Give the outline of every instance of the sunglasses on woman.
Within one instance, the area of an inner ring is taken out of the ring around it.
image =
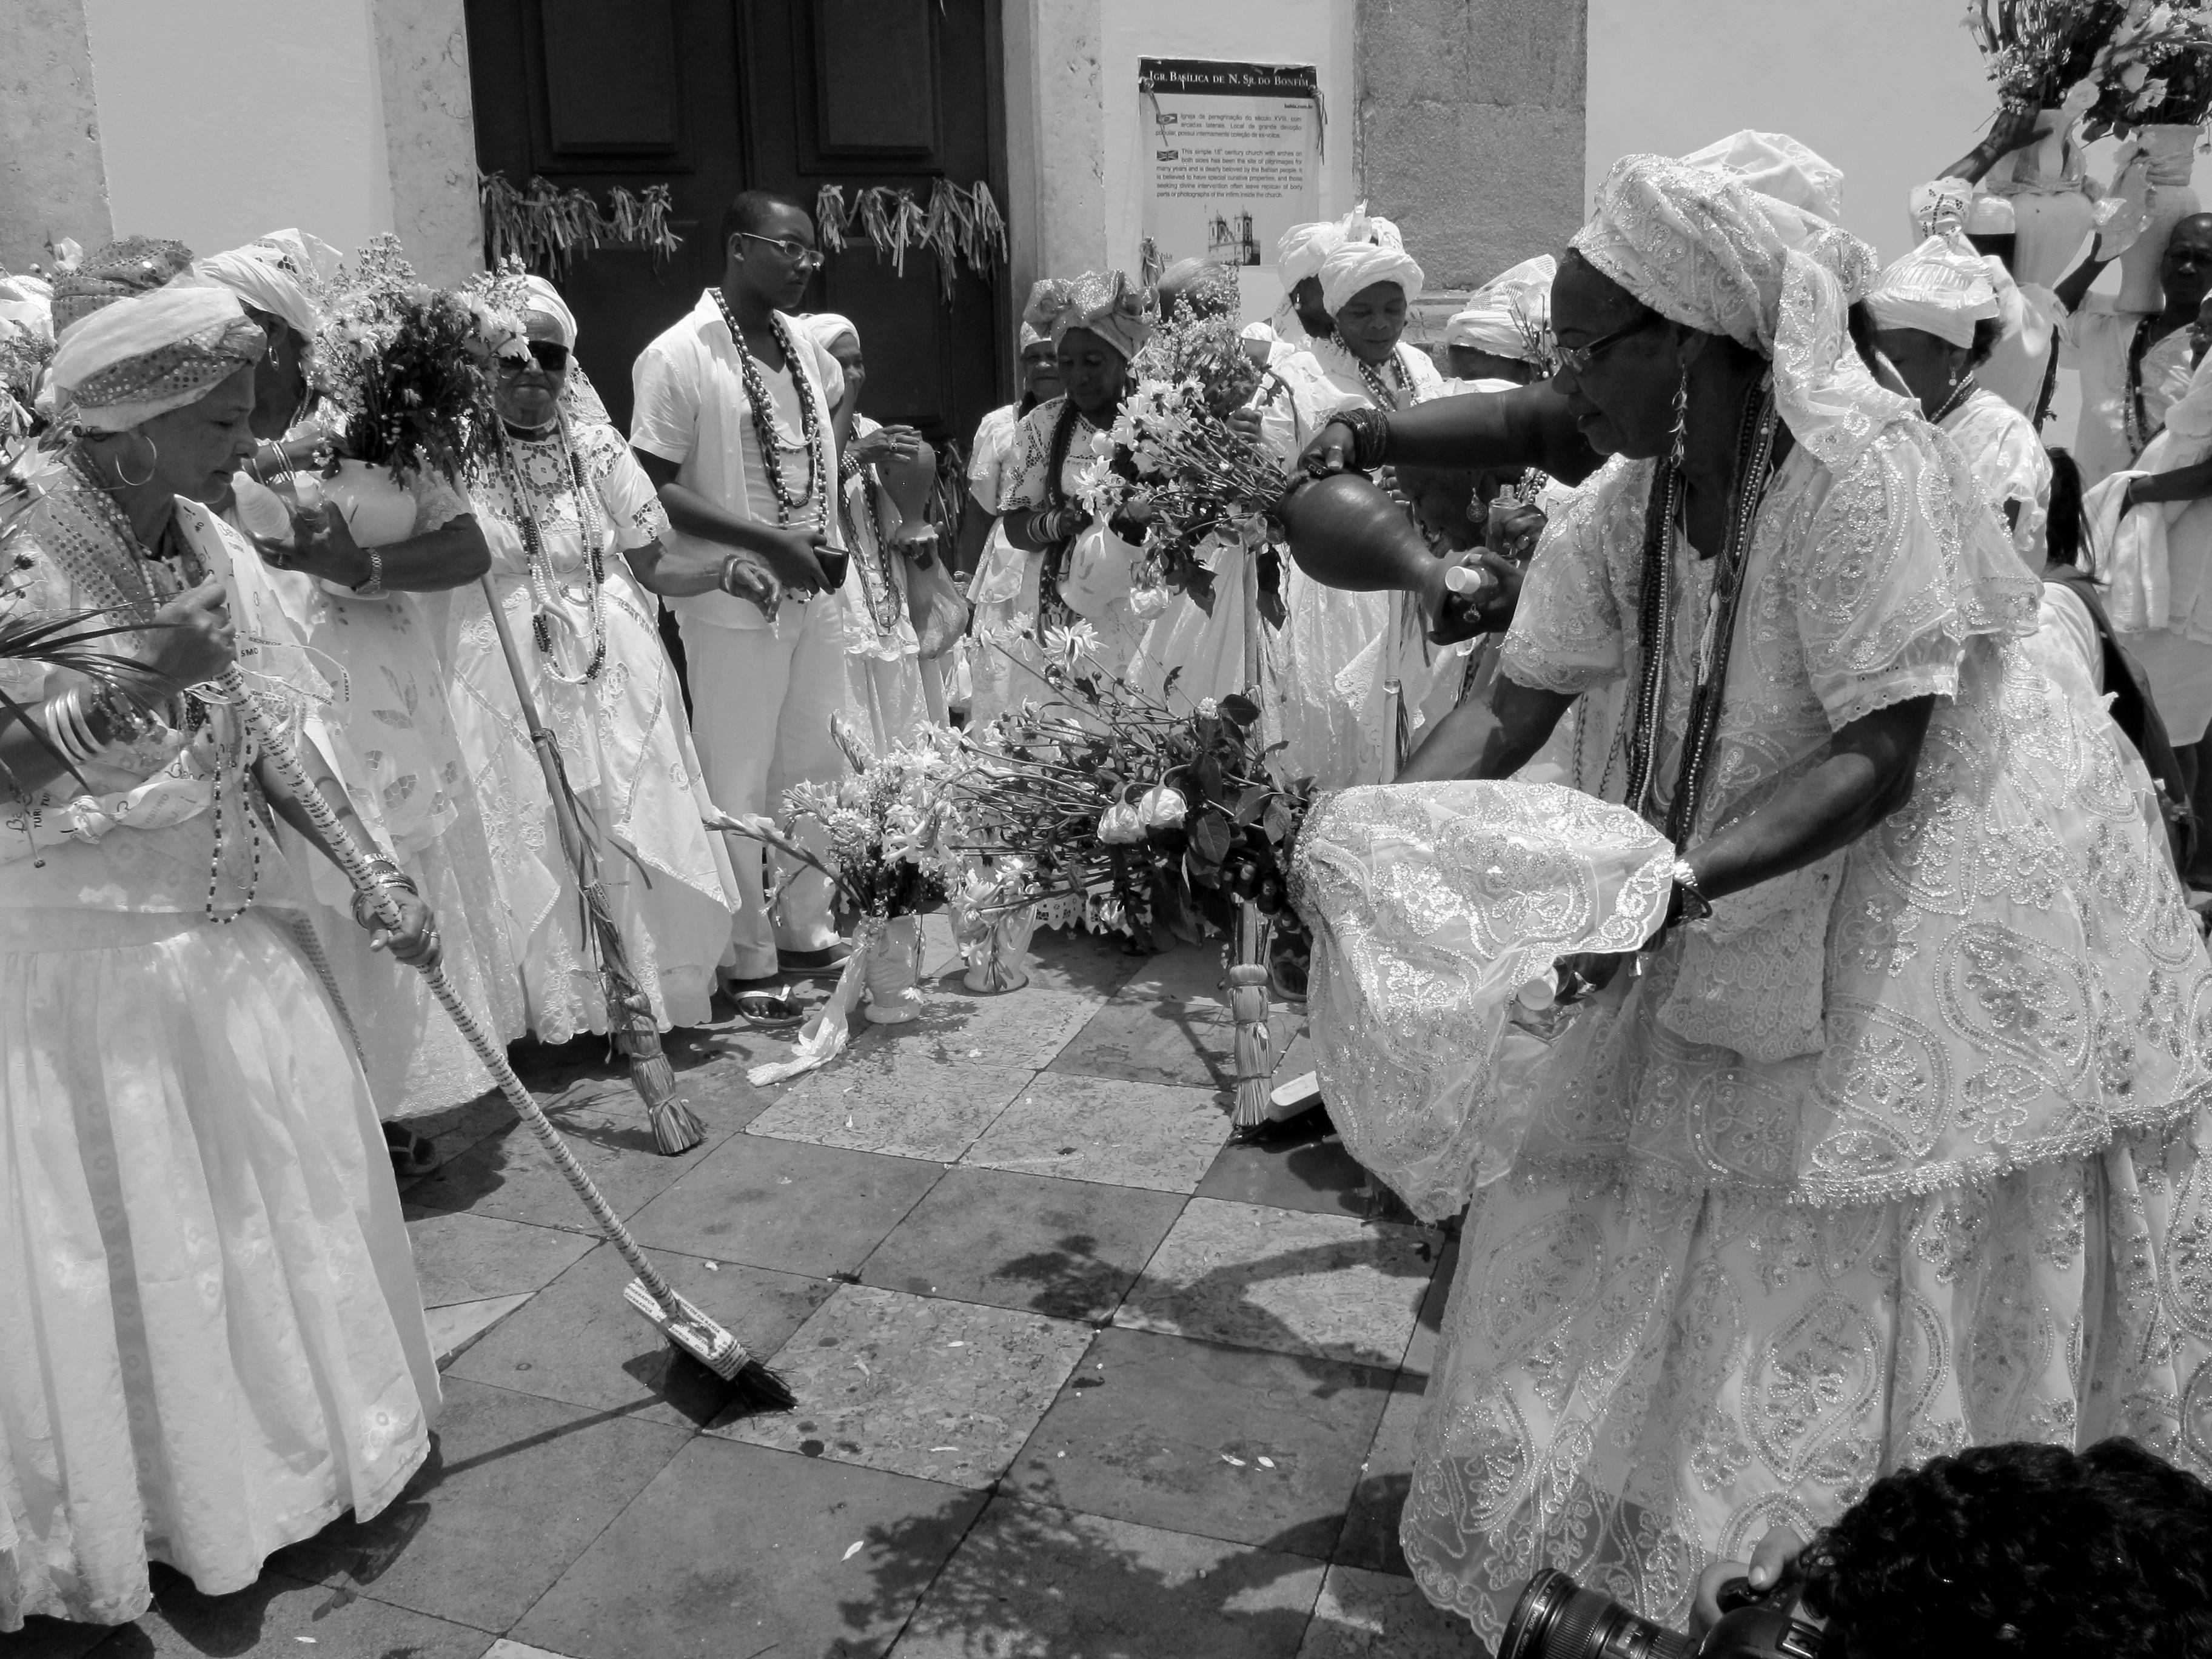
[[[528,353],[537,366],[550,374],[560,374],[567,369],[571,355],[568,348],[556,342],[530,340],[526,343]],[[501,363],[502,370],[511,375],[523,373],[523,366],[514,358],[502,358]]]

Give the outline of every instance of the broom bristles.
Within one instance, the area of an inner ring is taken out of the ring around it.
[[[673,1067],[655,1040],[649,1055],[629,1049],[632,1083],[647,1107],[658,1151],[664,1155],[675,1156],[701,1145],[705,1136],[705,1126],[679,1092]],[[625,1046],[618,1036],[617,1047]]]
[[[679,1292],[670,1291],[681,1316],[674,1316],[641,1281],[634,1279],[624,1288],[624,1298],[674,1346],[734,1386],[736,1404],[747,1411],[793,1409],[796,1398],[781,1376],[755,1359],[738,1340]]]

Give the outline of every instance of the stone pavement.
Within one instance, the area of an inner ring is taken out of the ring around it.
[[[1407,1577],[1395,1537],[1417,1412],[1449,1279],[1449,1247],[1403,1218],[1370,1222],[1360,1172],[1334,1139],[1228,1145],[1226,1017],[1216,952],[1130,957],[1103,941],[1041,934],[1031,984],[994,999],[962,989],[948,936],[932,917],[928,1009],[908,1027],[872,1030],[830,1067],[774,1090],[750,1089],[744,1068],[785,1046],[738,1023],[672,1036],[669,1048],[709,1136],[684,1158],[657,1157],[635,1101],[595,1042],[531,1053],[527,1077],[617,1209],[678,1285],[784,1373],[801,1403],[791,1414],[733,1418],[721,1382],[669,1351],[621,1299],[626,1270],[495,1094],[440,1121],[446,1164],[405,1191],[421,1280],[445,1370],[445,1402],[431,1462],[390,1510],[279,1553],[252,1590],[211,1600],[158,1571],[155,1611],[119,1632],[33,1620],[7,1659],[202,1654],[376,1659],[860,1659],[1445,1658],[1479,1651],[1467,1626],[1431,1610]]]

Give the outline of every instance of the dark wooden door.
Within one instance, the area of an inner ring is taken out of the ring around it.
[[[820,185],[906,186],[926,202],[933,180],[988,181],[1000,204],[1006,200],[997,5],[984,0],[465,0],[479,165],[524,186],[533,175],[594,191],[667,184],[683,248],[664,264],[634,249],[605,249],[573,260],[559,279],[580,323],[579,356],[619,424],[628,424],[630,364],[645,343],[687,311],[720,275],[720,218],[732,195],[750,185],[779,191],[812,210]],[[878,420],[912,422],[934,440],[966,439],[1012,380],[1012,352],[999,319],[1012,313],[1002,268],[987,281],[963,268],[948,302],[931,257],[909,256],[902,277],[860,238],[831,259],[810,291],[810,307],[847,313],[861,331],[871,374],[862,408]]]

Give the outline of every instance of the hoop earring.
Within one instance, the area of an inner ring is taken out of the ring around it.
[[[153,453],[147,476],[140,480],[132,481],[125,477],[119,461],[115,467],[116,483],[111,485],[101,486],[111,490],[142,488],[151,483],[158,471],[159,462],[157,442],[149,437],[144,437],[143,441]]]
[[[1671,465],[1678,470],[1684,465],[1686,451],[1686,423],[1689,398],[1687,387],[1688,366],[1686,362],[1682,368],[1674,400],[1674,420],[1672,430]]]

